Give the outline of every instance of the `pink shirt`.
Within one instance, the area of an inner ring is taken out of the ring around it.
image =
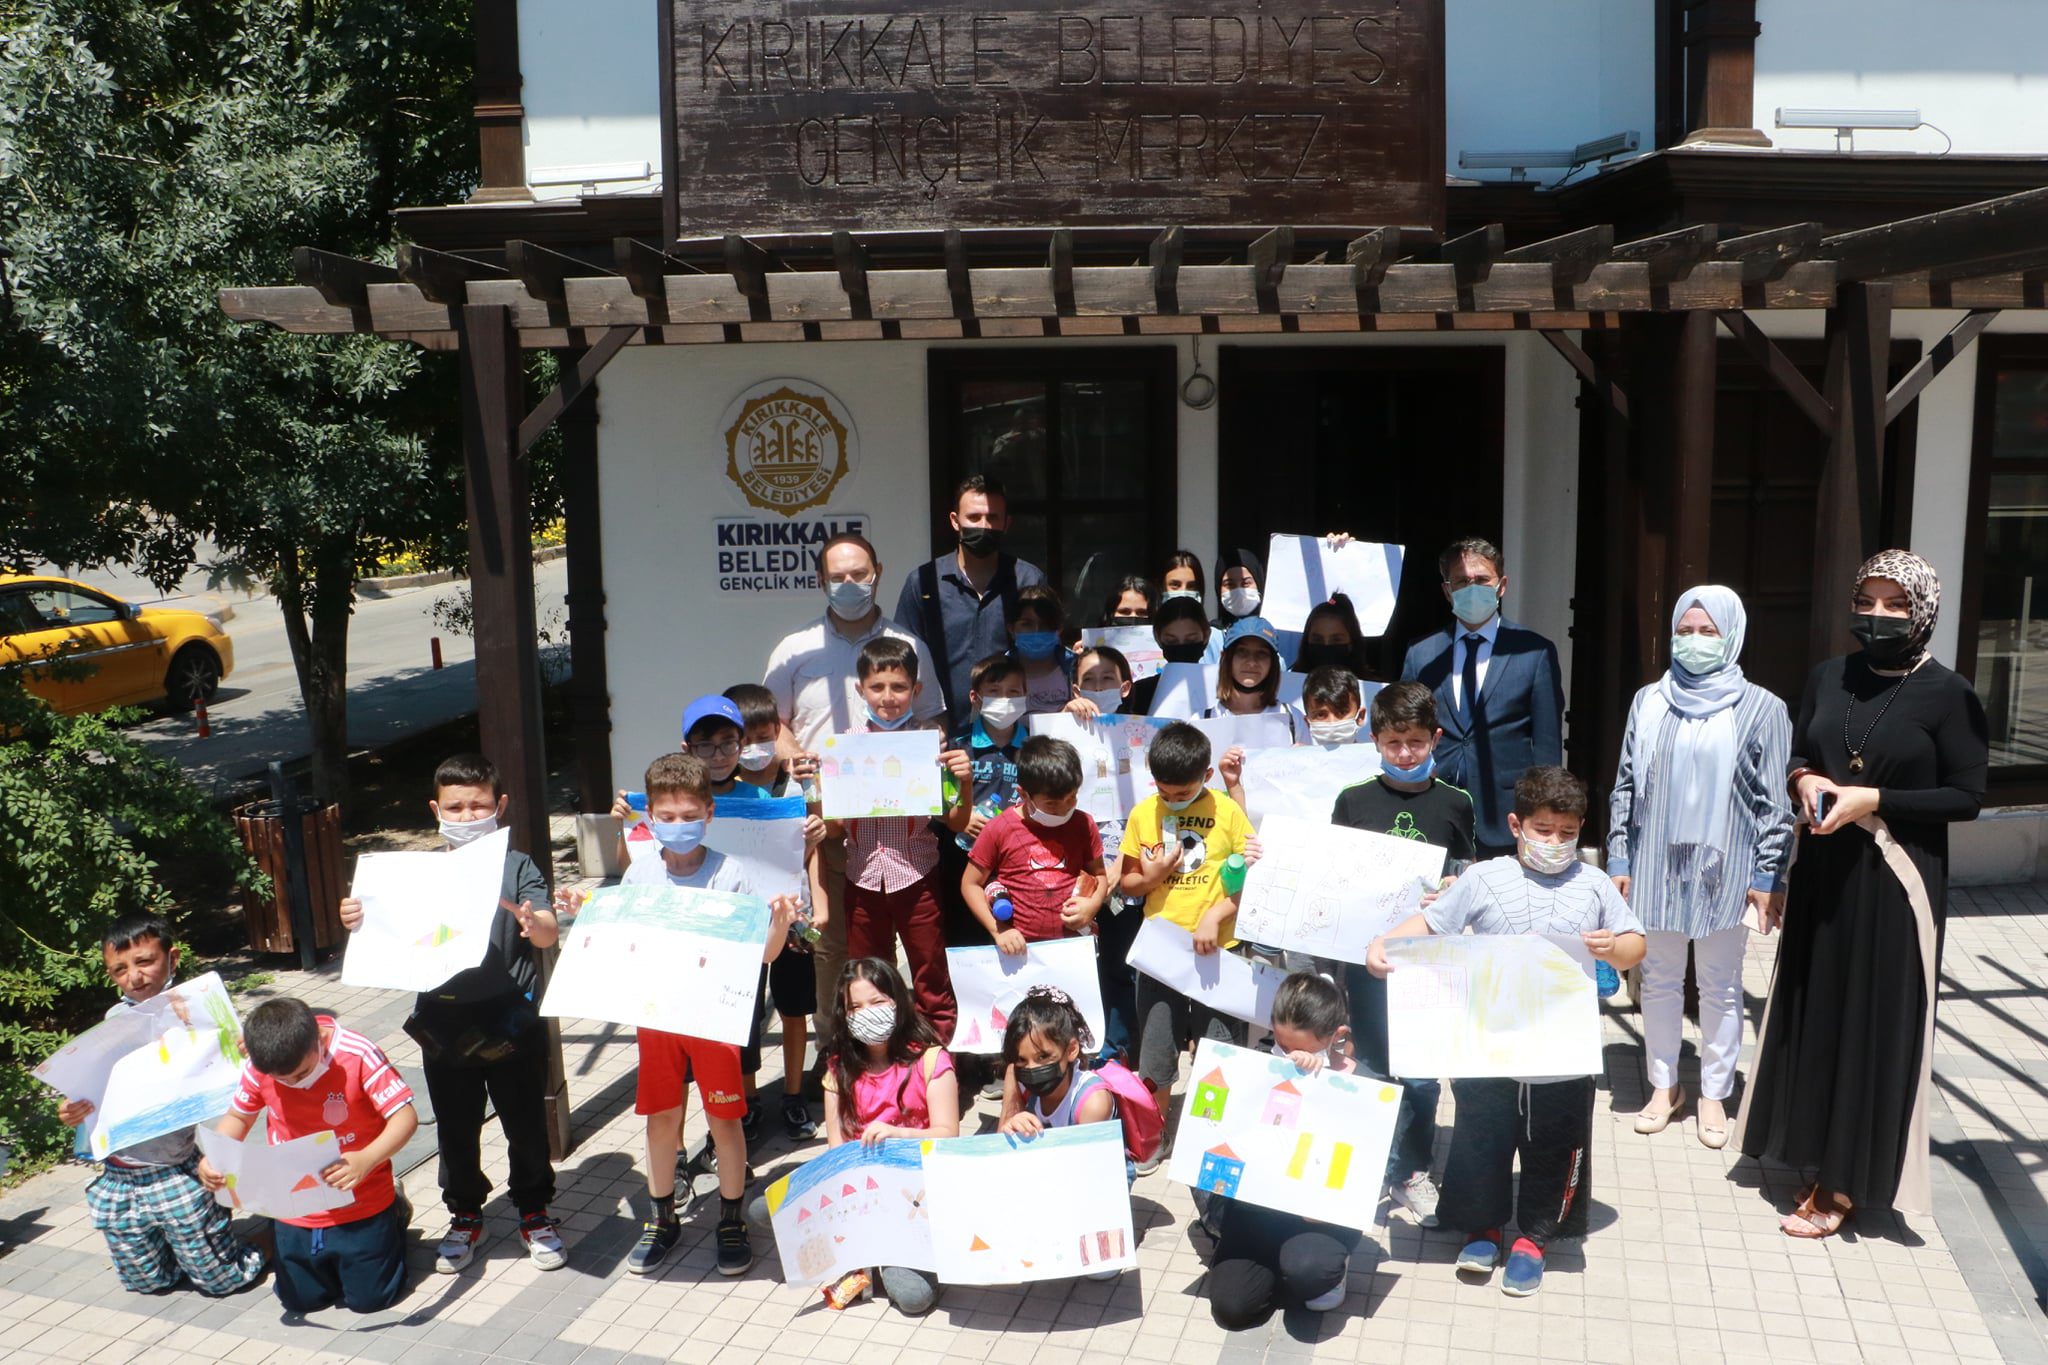
[[[869,1123],[882,1123],[917,1129],[930,1127],[930,1118],[924,1060],[922,1054],[916,1061],[862,1074],[854,1080],[852,1106],[841,1105],[841,1117],[848,1139],[857,1139]],[[950,1053],[938,1048],[930,1073],[932,1080],[954,1069]],[[838,1094],[839,1086],[837,1067],[827,1067],[823,1081],[825,1088]]]

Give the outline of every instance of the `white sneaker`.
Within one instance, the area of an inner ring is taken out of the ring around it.
[[[567,1264],[568,1257],[556,1223],[543,1211],[528,1216],[521,1221],[520,1234],[526,1245],[530,1260],[538,1270],[547,1271],[558,1269]]]
[[[433,1269],[438,1274],[457,1274],[469,1264],[484,1237],[484,1227],[481,1215],[473,1213],[456,1213],[451,1216],[450,1226],[438,1244]]]
[[[1414,1222],[1425,1229],[1438,1227],[1437,1211],[1441,1194],[1426,1170],[1414,1174],[1408,1180],[1391,1184],[1389,1188],[1390,1198],[1395,1205],[1406,1210]]]
[[[1348,1291],[1348,1255],[1342,1273],[1336,1285],[1326,1293],[1305,1301],[1303,1306],[1310,1311],[1325,1312],[1334,1310],[1344,1302]]]

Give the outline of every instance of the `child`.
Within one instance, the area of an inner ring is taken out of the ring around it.
[[[1116,1098],[1106,1081],[1080,1067],[1081,1055],[1094,1041],[1080,1010],[1064,992],[1049,986],[1032,986],[1010,1014],[1004,1037],[1005,1099],[999,1131],[1028,1138],[1046,1129],[1117,1119]]]
[[[686,707],[682,723],[683,747],[706,765],[714,799],[734,794],[740,786],[738,777],[746,727],[739,707],[721,693],[698,697]],[[740,795],[757,795],[759,790],[749,784]]]
[[[1277,700],[1284,667],[1278,651],[1277,633],[1262,617],[1250,616],[1236,621],[1227,631],[1215,677],[1216,703],[1204,713],[1205,718],[1274,714],[1285,720],[1292,744],[1307,739],[1306,723],[1294,707]],[[1242,803],[1242,767],[1247,752],[1240,746],[1231,746],[1216,765],[1231,798]]]
[[[1360,1231],[1232,1199],[1225,1206],[1207,1280],[1213,1320],[1227,1331],[1262,1325],[1277,1306],[1323,1312],[1337,1308],[1345,1298],[1348,1258],[1362,1236]],[[1345,1047],[1345,1009],[1342,995],[1333,983],[1311,972],[1291,973],[1276,992],[1272,1008],[1273,1051],[1290,1059],[1300,1072],[1351,1074],[1356,1068]]]
[[[1456,1079],[1452,1083],[1456,1114],[1439,1215],[1444,1224],[1468,1231],[1458,1270],[1488,1277],[1502,1256],[1503,1226],[1512,1211],[1520,1234],[1507,1257],[1502,1289],[1511,1296],[1528,1296],[1541,1288],[1545,1247],[1553,1240],[1585,1235],[1591,1199],[1589,1163],[1595,1089],[1593,1076]],[[1623,971],[1639,963],[1647,947],[1643,930],[1606,875],[1576,857],[1587,802],[1585,784],[1560,766],[1528,768],[1518,781],[1508,826],[1518,841],[1518,855],[1476,863],[1427,908],[1373,941],[1366,963],[1374,975],[1387,976],[1386,939],[1434,933],[1579,933],[1591,955]],[[1519,1188],[1512,1185],[1517,1155],[1521,1159]]]
[[[941,1041],[951,1038],[957,1010],[946,961],[943,918],[931,876],[939,863],[939,841],[927,817],[886,817],[827,823],[828,837],[844,829],[847,850],[846,893],[849,955],[894,960],[899,937],[911,969],[918,1008]],[[876,636],[861,647],[856,670],[870,731],[896,730],[913,720],[913,704],[921,691],[916,653],[910,643],[892,636]],[[939,758],[961,788],[958,798],[945,813],[944,826],[956,834],[966,830],[974,799],[971,763],[967,752],[947,748]]]
[[[1199,597],[1177,595],[1169,590],[1163,597],[1152,621],[1153,636],[1165,663],[1202,663],[1212,642],[1211,628]],[[1127,714],[1149,715],[1157,694],[1159,674],[1135,683],[1125,695],[1121,711]]]
[[[1108,891],[1100,836],[1089,813],[1077,809],[1082,772],[1080,758],[1071,743],[1046,736],[1033,736],[1019,750],[1018,779],[1021,803],[990,821],[975,841],[960,888],[971,912],[1002,953],[1021,956],[1032,942],[1089,934]],[[1000,881],[1012,901],[1015,913],[1007,926],[996,920],[986,887]]]
[[[1225,923],[1234,919],[1237,901],[1221,887],[1222,864],[1233,854],[1251,855],[1251,826],[1239,805],[1206,785],[1212,773],[1208,737],[1191,725],[1177,722],[1163,727],[1148,746],[1148,761],[1156,791],[1135,806],[1126,824],[1121,848],[1120,889],[1127,896],[1144,898],[1146,918],[1162,917],[1192,933],[1194,953],[1205,956],[1233,943]],[[1239,1025],[1142,973],[1135,980],[1139,1028],[1139,1074],[1157,1096],[1167,1096],[1176,1078],[1182,1049],[1201,1036],[1235,1042]],[[1170,1155],[1171,1135],[1137,1173],[1147,1174]]]
[[[1473,806],[1468,794],[1434,777],[1433,751],[1439,735],[1434,698],[1426,684],[1410,681],[1389,684],[1375,695],[1370,711],[1370,737],[1380,753],[1381,774],[1339,792],[1331,817],[1333,824],[1418,840],[1445,849],[1445,876],[1461,870],[1475,855]],[[1386,1174],[1392,1201],[1423,1227],[1437,1226],[1438,1189],[1429,1177],[1441,1083],[1435,1078],[1399,1078],[1404,1092]],[[1385,981],[1358,964],[1346,966],[1345,983],[1351,999],[1353,1028],[1367,1069],[1379,1077],[1390,1078]],[[1324,670],[1319,669],[1305,688],[1304,699]],[[1439,886],[1425,895],[1425,904],[1433,903]]]
[[[922,1014],[913,1008],[909,992],[892,965],[876,957],[856,957],[844,967],[836,996],[825,1081],[827,1143],[835,1147],[853,1140],[872,1145],[888,1138],[947,1138],[959,1134],[960,1093],[951,1058]],[[935,1304],[939,1286],[930,1272],[886,1265],[876,1275],[887,1297],[907,1316],[921,1316]]]
[[[1015,655],[1006,653],[987,656],[971,670],[969,698],[976,715],[967,728],[947,738],[946,748],[967,752],[971,763],[973,803],[965,828],[940,839],[940,858],[934,876],[942,908],[944,941],[948,946],[961,947],[982,942],[982,931],[961,892],[962,879],[969,865],[969,852],[987,824],[1015,803],[1019,748],[1025,737],[1023,721],[1026,711],[1024,664]],[[971,1065],[979,1059],[962,1058]]]
[[[1096,922],[1098,975],[1103,998],[1105,1027],[1100,1059],[1122,1061],[1132,1054],[1136,1040],[1135,972],[1126,963],[1143,919],[1142,900],[1129,898],[1113,885]],[[1077,658],[1074,698],[1067,711],[1083,722],[1119,712],[1133,685],[1132,669],[1124,653],[1110,646],[1091,646]],[[1103,848],[1110,850],[1120,848],[1126,821],[1116,819],[1098,821]]]
[[[1086,647],[1077,657],[1073,694],[1065,709],[1079,720],[1085,721],[1119,712],[1133,685],[1132,670],[1127,658],[1121,651],[1106,645]]]
[[[395,1303],[405,1286],[404,1232],[407,1220],[397,1202],[391,1160],[419,1128],[411,1090],[378,1047],[329,1016],[317,1016],[300,1000],[280,997],[258,1005],[245,1022],[244,1041],[249,1060],[219,1132],[238,1141],[246,1136],[258,1114],[268,1111],[267,1136],[272,1145],[331,1129],[343,1155],[319,1174],[329,1186],[354,1195],[349,1205],[299,1218],[275,1220],[275,1286],[286,1311],[307,1314],[340,1302],[355,1312],[376,1312]],[[225,1179],[202,1159],[198,1176],[210,1191],[222,1188]]]
[[[168,1291],[184,1274],[203,1295],[222,1296],[248,1287],[262,1277],[265,1257],[260,1249],[237,1241],[231,1233],[229,1211],[214,1200],[197,1173],[201,1164],[191,1126],[112,1152],[85,1194],[93,1225],[103,1233],[121,1284],[132,1292],[151,1294]],[[179,958],[166,922],[152,915],[130,915],[114,921],[103,934],[103,963],[122,998],[106,1012],[110,1019],[162,995],[175,977]],[[74,1128],[85,1122],[95,1108],[90,1100],[67,1100],[58,1107],[59,1121]]]
[[[1366,716],[1360,702],[1361,691],[1358,676],[1350,668],[1339,665],[1323,665],[1309,671],[1303,683],[1301,705],[1307,724],[1309,742],[1327,749],[1354,742]]]
[[[661,1264],[681,1236],[675,1189],[677,1158],[683,1138],[685,1080],[694,1075],[716,1155],[721,1208],[716,1234],[718,1271],[731,1277],[746,1273],[755,1260],[741,1208],[748,1176],[746,1139],[740,1122],[746,1110],[739,1046],[644,1027],[636,1029],[637,1072],[635,1112],[646,1118],[647,1186],[654,1213],[627,1259],[628,1273],[649,1274]],[[621,883],[667,885],[748,895],[753,891],[741,867],[701,842],[713,813],[710,772],[704,762],[691,753],[666,753],[649,765],[644,778],[650,827],[661,846],[659,858],[630,863]],[[772,900],[773,919],[762,960],[770,964],[780,954],[798,907],[792,896]]]
[[[536,1268],[550,1271],[566,1264],[566,1251],[547,1207],[555,1191],[545,1111],[548,1055],[547,1031],[538,1014],[539,952],[557,943],[559,926],[542,872],[526,854],[507,850],[499,903],[482,963],[419,995],[405,1030],[420,1044],[425,1082],[437,1123],[439,1180],[451,1224],[436,1248],[434,1271],[453,1275],[469,1264],[484,1236],[483,1208],[491,1186],[481,1167],[480,1145],[487,1098],[507,1139],[508,1190],[520,1215],[520,1235]],[[500,827],[509,804],[494,766],[480,754],[459,754],[441,762],[434,775],[436,797],[429,804],[447,848],[459,847]],[[363,924],[363,902],[351,897],[339,902],[340,920],[351,934]]]
[[[809,942],[794,932],[783,950],[766,969],[764,993],[780,1019],[783,1057],[782,1106],[786,1135],[794,1142],[810,1141],[818,1131],[802,1093],[809,1017],[817,1008],[817,992]],[[745,732],[738,765],[740,781],[778,798],[801,792],[796,760],[782,758],[777,741],[783,727],[773,692],[758,684],[737,684],[723,693],[740,710]],[[757,1011],[755,1030],[747,1058],[755,1064],[746,1068],[750,1095],[748,1119],[765,1110],[754,1075],[759,1068],[761,1011]],[[815,873],[815,850],[824,835],[824,824],[813,803],[806,811],[807,883]],[[799,920],[821,928],[829,913],[823,895],[813,894]],[[758,1135],[749,1132],[750,1145]]]
[[[1065,611],[1055,590],[1041,584],[1023,588],[1009,608],[1006,621],[1016,655],[1023,661],[1028,714],[1047,714],[1063,710],[1070,698],[1071,687],[1068,666],[1071,656],[1060,646]]]

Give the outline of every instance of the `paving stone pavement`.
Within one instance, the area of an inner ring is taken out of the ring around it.
[[[1933,1124],[1937,1213],[1932,1219],[1862,1218],[1827,1243],[1796,1243],[1776,1230],[1795,1177],[1700,1145],[1692,1120],[1646,1139],[1628,1126],[1645,1097],[1637,1016],[1624,1006],[1605,1011],[1607,1057],[1592,1156],[1593,1233],[1581,1246],[1556,1248],[1541,1295],[1524,1301],[1457,1280],[1455,1236],[1395,1222],[1372,1231],[1350,1266],[1351,1295],[1340,1309],[1230,1334],[1213,1325],[1202,1298],[1206,1237],[1193,1231],[1190,1192],[1156,1173],[1134,1187],[1140,1265],[1113,1282],[1065,1281],[1011,1288],[947,1288],[931,1316],[909,1321],[881,1302],[829,1313],[813,1288],[784,1285],[765,1235],[752,1273],[727,1280],[714,1271],[712,1185],[685,1221],[685,1241],[658,1275],[634,1279],[621,1269],[645,1211],[630,1029],[567,1020],[563,1046],[575,1112],[575,1150],[561,1168],[556,1208],[572,1251],[569,1268],[543,1275],[521,1255],[512,1212],[501,1196],[488,1209],[488,1239],[472,1267],[452,1278],[428,1272],[442,1223],[430,1158],[405,1177],[416,1206],[410,1291],[391,1311],[362,1317],[336,1309],[287,1322],[267,1283],[224,1301],[182,1291],[151,1298],[121,1291],[82,1200],[92,1170],[69,1165],[27,1182],[0,1203],[0,1362],[44,1362],[526,1362],[532,1365],[757,1361],[1028,1362],[1049,1365],[1123,1361],[1215,1365],[1322,1360],[1439,1363],[1526,1359],[1596,1362],[2048,1362],[2048,927],[2048,885],[1955,891],[1944,960]],[[342,987],[333,967],[310,974],[284,972],[248,997],[293,993],[373,1035],[402,1066],[417,1067],[417,1049],[399,1028],[407,997]],[[772,1180],[823,1145],[795,1149],[777,1134],[753,1158],[761,1181]],[[1775,942],[1753,938],[1746,976],[1752,1027],[1769,979]],[[503,1172],[503,1139],[486,1127],[486,1170]],[[1447,1089],[1439,1126],[1439,1165],[1453,1118]],[[694,1145],[706,1131],[693,1097],[686,1134]],[[993,1126],[993,1106],[982,1105],[971,1122]]]

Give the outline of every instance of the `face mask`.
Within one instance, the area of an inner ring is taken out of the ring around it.
[[[1008,728],[1015,725],[1026,713],[1027,699],[1015,697],[993,697],[984,699],[980,705],[980,715],[985,725],[1001,728]]]
[[[650,821],[649,826],[655,838],[665,850],[681,855],[690,853],[698,848],[705,835],[707,820],[669,822]]]
[[[1110,624],[1114,626],[1142,625],[1150,621],[1150,616],[1144,612],[1134,613],[1126,613],[1121,612],[1111,615]]]
[[[1484,624],[1498,609],[1500,597],[1497,587],[1485,584],[1469,584],[1455,590],[1450,596],[1455,616],[1459,621],[1471,625]]]
[[[1068,1074],[1068,1065],[1063,1062],[1052,1062],[1040,1066],[1030,1067],[1017,1066],[1013,1069],[1018,1085],[1031,1094],[1042,1096],[1059,1087]]]
[[[885,720],[879,717],[870,706],[867,712],[870,723],[874,726],[886,731],[891,731],[901,728],[912,718],[913,712],[908,706],[903,713],[893,720]]]
[[[894,1003],[883,1003],[852,1011],[847,1018],[848,1030],[857,1041],[869,1045],[885,1043],[891,1039],[895,1030],[896,1010]]]
[[[1297,663],[1303,671],[1311,671],[1316,668],[1326,666],[1349,666],[1352,662],[1352,646],[1331,642],[1302,643],[1297,652]]]
[[[1059,649],[1058,634],[1050,631],[1024,632],[1015,636],[1013,642],[1018,653],[1028,660],[1042,660],[1052,658]]]
[[[1381,762],[1383,774],[1400,782],[1421,782],[1429,780],[1433,775],[1435,759],[1432,751],[1421,763],[1411,768],[1401,768],[1383,755]]]
[[[1049,828],[1057,828],[1066,824],[1070,821],[1074,813],[1074,809],[1055,815],[1034,806],[1029,813],[1029,818],[1036,824]]]
[[[1164,592],[1161,597],[1162,602],[1177,599],[1200,600],[1201,594],[1193,589],[1172,589]]]
[[[1104,714],[1114,714],[1123,703],[1123,695],[1120,688],[1103,690],[1080,690],[1080,697],[1094,704],[1098,710]]]
[[[488,815],[480,819],[471,821],[452,821],[444,818],[439,821],[439,831],[446,842],[452,847],[461,847],[493,832],[499,827],[496,815]]]
[[[294,1081],[281,1078],[275,1078],[280,1085],[297,1090],[309,1090],[325,1075],[332,1065],[332,1055],[324,1050],[317,1065],[301,1079]]]
[[[1726,639],[1721,637],[1692,634],[1672,637],[1671,657],[1674,664],[1685,671],[1696,675],[1714,672],[1724,664],[1726,653]]]
[[[764,770],[773,764],[775,757],[775,746],[771,743],[747,744],[741,749],[738,760],[739,766],[751,772]]]
[[[1332,1054],[1335,1047],[1327,1047],[1316,1051],[1314,1055],[1320,1058],[1326,1068],[1334,1065],[1335,1060]],[[1285,1058],[1291,1055],[1287,1048],[1283,1048],[1277,1040],[1270,1043],[1271,1050],[1274,1055]]]
[[[1242,587],[1224,590],[1220,595],[1220,601],[1224,611],[1235,617],[1243,617],[1255,614],[1262,602],[1260,591],[1254,587]]]
[[[1882,666],[1903,662],[1912,651],[1910,618],[1857,613],[1851,616],[1851,633],[1863,646],[1872,661]]]
[[[1195,796],[1182,800],[1168,800],[1162,797],[1163,804],[1170,810],[1177,812],[1184,811],[1200,799],[1202,794],[1198,792]]]
[[[1191,664],[1200,662],[1205,650],[1204,643],[1179,643],[1160,645],[1162,655],[1165,662]]]
[[[827,584],[826,593],[831,613],[842,620],[851,622],[865,616],[872,606],[876,584],[841,580]]]
[[[1310,723],[1309,727],[1312,738],[1317,744],[1332,745],[1344,744],[1353,741],[1359,728],[1358,721],[1354,718]]]
[[[1571,843],[1558,844],[1538,843],[1524,837],[1519,840],[1521,858],[1524,864],[1532,870],[1545,875],[1557,875],[1569,868],[1577,859],[1577,848]]]
[[[1003,532],[984,526],[961,527],[959,534],[959,543],[962,550],[971,557],[983,558],[996,554],[1002,546]]]

